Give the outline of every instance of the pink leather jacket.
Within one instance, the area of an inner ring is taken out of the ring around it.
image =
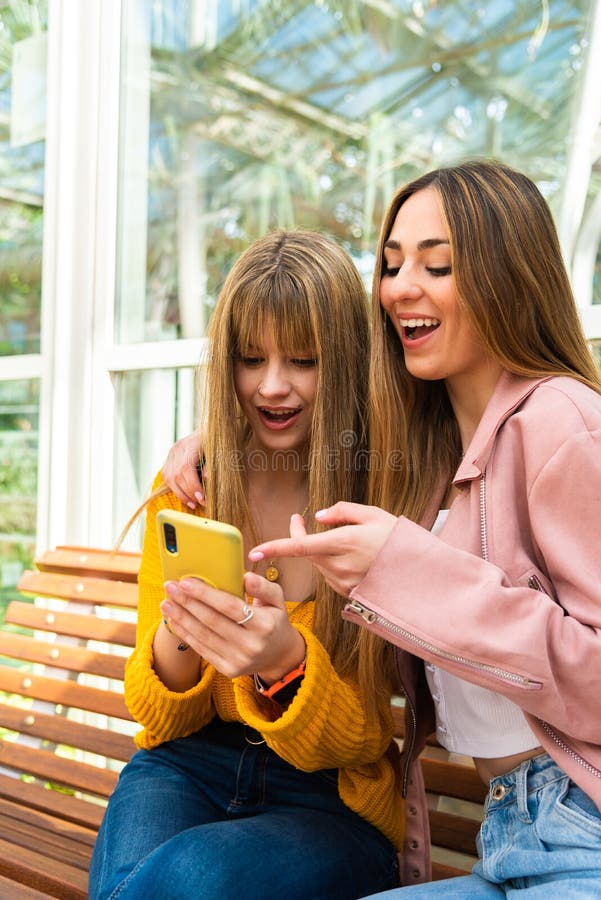
[[[442,498],[438,495],[419,526],[402,516],[365,577],[351,593],[344,615],[380,634],[399,647],[399,669],[406,695],[406,736],[403,754],[407,821],[403,884],[429,879],[428,835],[421,775],[415,760],[435,722],[421,660],[431,661],[459,677],[503,694],[520,706],[542,746],[601,809],[601,517],[601,396],[571,378],[527,379],[503,373],[453,482],[462,490],[453,503],[444,527],[436,537],[429,532]]]

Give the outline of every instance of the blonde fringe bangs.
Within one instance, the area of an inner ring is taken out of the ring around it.
[[[304,353],[316,346],[316,337],[312,319],[311,306],[304,290],[284,273],[272,273],[270,277],[263,279],[263,283],[249,290],[241,291],[231,302],[231,334],[234,345],[230,348],[233,356],[246,355],[253,349],[262,348],[267,334],[271,337],[278,350],[284,350],[288,353]]]

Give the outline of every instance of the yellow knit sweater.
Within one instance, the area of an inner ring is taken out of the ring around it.
[[[290,619],[302,635],[307,645],[306,674],[291,705],[278,717],[257,693],[251,675],[229,679],[202,661],[200,682],[184,693],[172,692],[160,681],[153,668],[153,638],[162,618],[159,606],[164,595],[155,518],[159,508],[170,508],[190,513],[172,493],[166,493],[149,503],[139,580],[139,600],[136,647],[127,663],[125,679],[125,701],[135,720],[144,727],[134,738],[139,748],[151,749],[166,741],[189,735],[201,729],[217,714],[224,721],[243,722],[260,732],[268,745],[284,760],[304,772],[337,767],[339,795],[345,804],[376,827],[400,850],[403,839],[403,811],[398,772],[398,750],[392,736],[392,719],[388,703],[383,706],[380,725],[367,722],[356,685],[352,680],[338,676],[324,647],[312,632],[313,602],[287,605]]]

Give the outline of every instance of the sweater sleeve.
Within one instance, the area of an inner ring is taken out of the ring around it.
[[[302,771],[337,769],[340,796],[348,807],[378,828],[400,849],[404,835],[403,811],[398,780],[398,748],[393,739],[393,725],[389,698],[383,698],[376,723],[367,720],[357,687],[352,679],[339,677],[325,649],[312,631],[314,602],[286,605],[290,619],[305,639],[307,647],[306,674],[294,699],[281,715],[256,692],[252,677],[246,675],[231,681],[202,660],[200,681],[185,693],[169,691],[154,672],[153,641],[161,620],[160,605],[164,595],[155,518],[159,509],[169,507],[186,512],[173,494],[165,492],[149,503],[139,578],[139,603],[136,648],[127,662],[125,678],[125,700],[133,716],[143,727],[135,739],[138,747],[149,750],[166,741],[189,735],[199,730],[217,714],[222,720],[246,723],[260,732],[269,746],[282,758]],[[155,489],[161,485],[160,476],[155,482]]]
[[[403,802],[401,796],[399,750],[394,738],[390,697],[382,698],[376,722],[367,721],[357,687],[352,679],[341,678],[335,670],[325,649],[312,631],[311,625],[314,603],[304,603],[290,610],[290,618],[305,640],[307,647],[306,673],[293,700],[279,717],[255,690],[252,678],[245,676],[234,679],[234,693],[239,718],[260,732],[267,744],[283,759],[300,770],[308,772],[326,769],[337,769],[339,793],[345,804],[380,830],[401,850],[404,836]]]
[[[392,743],[393,729],[389,700],[383,702],[377,722],[368,722],[356,683],[337,674],[324,647],[312,631],[313,602],[288,606],[290,618],[302,635],[307,645],[306,674],[292,703],[279,717],[256,691],[252,676],[243,676],[231,682],[207,664],[201,663],[201,679],[194,687],[183,693],[172,692],[161,682],[153,668],[153,638],[161,620],[160,605],[164,595],[155,517],[162,507],[184,510],[173,493],[164,493],[148,504],[146,525],[139,579],[139,603],[136,647],[127,664],[125,682],[125,699],[131,713],[144,729],[135,739],[139,747],[149,748],[167,740],[185,736],[201,728],[217,713],[224,720],[237,719],[258,730],[276,753],[299,769],[310,771],[326,768],[358,767],[378,762]],[[162,482],[159,475],[153,487],[158,488]]]
[[[306,642],[307,651],[305,676],[293,700],[280,716],[274,719],[261,696],[257,694],[251,676],[244,676],[234,680],[235,697],[240,716],[246,723],[260,732],[269,746],[281,757],[294,766],[305,771],[333,768],[359,767],[378,761],[392,742],[393,728],[389,699],[382,705],[377,722],[368,722],[356,684],[349,679],[343,679],[336,672],[325,649],[307,624],[305,608],[301,607],[300,614],[305,620],[304,624],[294,612],[290,617]]]
[[[162,619],[160,604],[164,598],[163,581],[156,525],[156,516],[160,508],[171,508],[186,512],[173,493],[168,492],[154,498],[147,506],[145,531],[141,563],[138,579],[139,590],[136,646],[126,665],[124,688],[125,702],[133,717],[144,728],[135,738],[137,746],[148,749],[168,740],[188,735],[203,727],[215,714],[211,693],[216,671],[209,664],[201,663],[201,679],[192,689],[181,693],[170,691],[161,681],[154,670],[153,642],[156,631]],[[162,485],[162,478],[158,475],[153,485],[153,491]]]

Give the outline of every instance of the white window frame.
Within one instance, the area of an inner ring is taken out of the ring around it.
[[[46,140],[41,357],[30,357],[22,366],[31,378],[34,370],[41,377],[38,518],[37,527],[38,549],[63,543],[111,546],[116,536],[113,521],[112,494],[114,454],[115,376],[122,371],[196,367],[206,342],[197,340],[117,345],[113,342],[118,199],[120,172],[120,134],[122,11],[129,17],[124,26],[134,35],[143,35],[134,18],[144,12],[144,2],[124,5],[120,0],[49,0],[48,59],[48,107]],[[145,279],[145,245],[137,255]],[[132,89],[149,91],[149,84],[136,83]],[[149,47],[135,46],[135,53],[149,53]],[[135,107],[144,116],[144,107],[135,96]],[[127,167],[127,138],[125,134],[125,163]]]

